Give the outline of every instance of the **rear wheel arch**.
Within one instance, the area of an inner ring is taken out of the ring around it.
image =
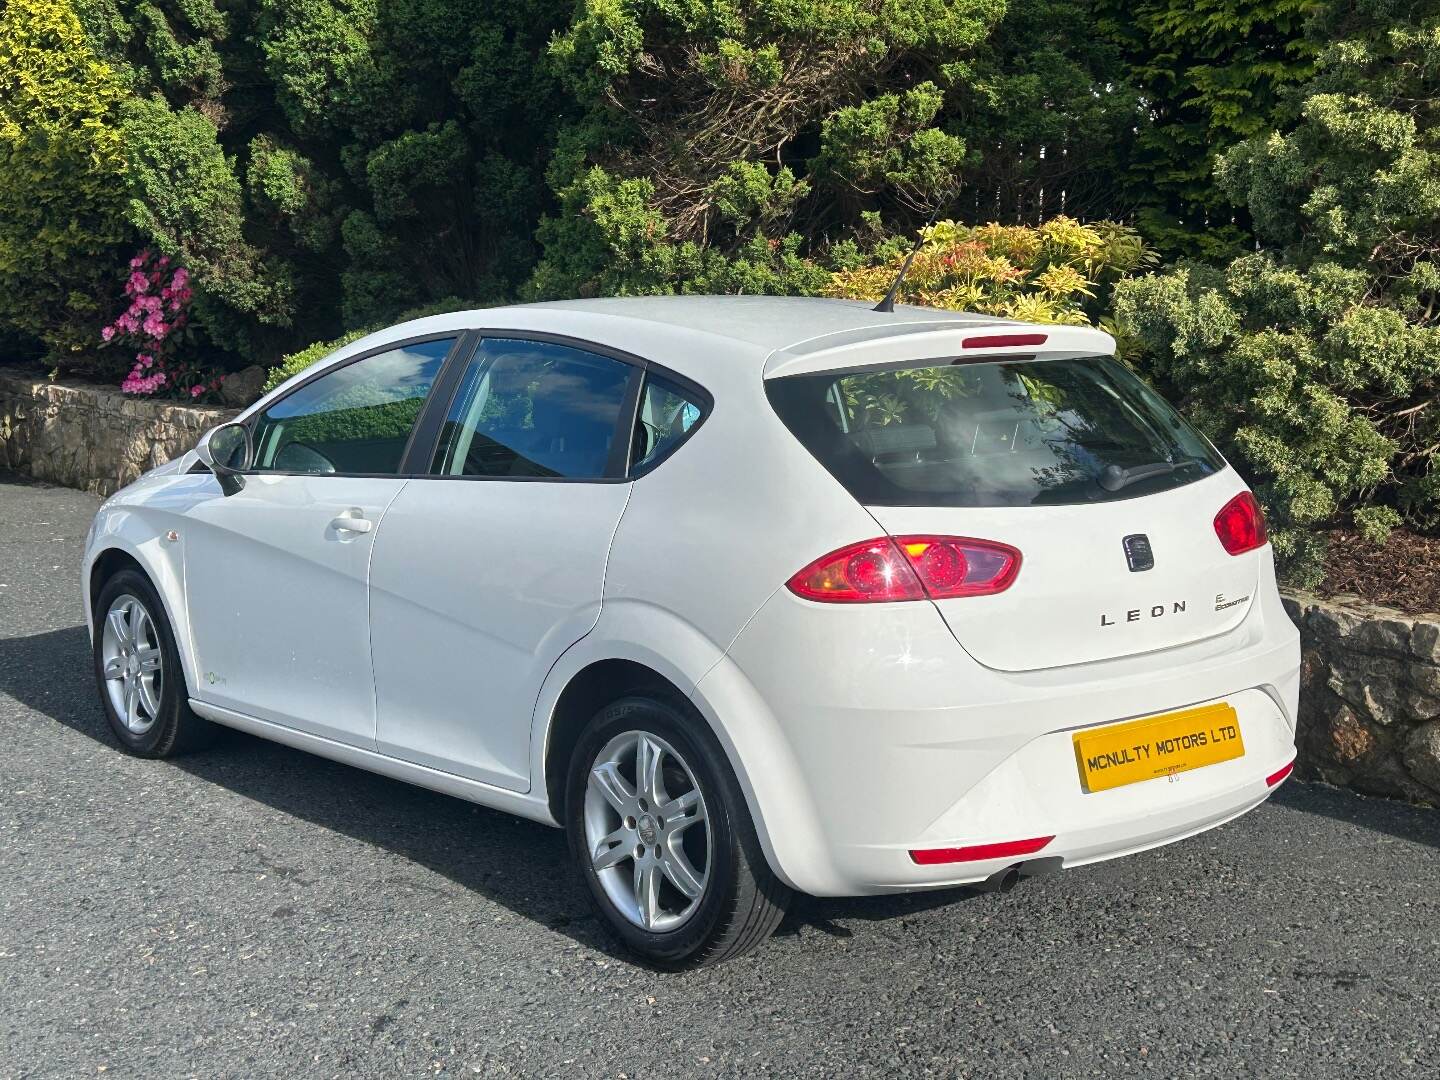
[[[639,662],[621,659],[594,661],[573,675],[563,689],[551,714],[545,748],[544,777],[547,802],[552,816],[558,822],[564,822],[566,779],[572,756],[584,727],[596,713],[612,702],[630,693],[643,692],[656,693],[688,700],[683,691],[661,673]]]

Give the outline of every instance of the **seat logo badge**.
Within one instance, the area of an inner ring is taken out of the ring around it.
[[[1125,536],[1122,540],[1122,546],[1126,556],[1128,567],[1131,572],[1147,571],[1154,567],[1154,557],[1150,542],[1145,534],[1133,534]]]

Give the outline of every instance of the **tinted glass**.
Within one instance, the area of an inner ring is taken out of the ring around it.
[[[433,469],[437,474],[457,476],[596,478],[604,477],[632,367],[616,360],[563,345],[535,341],[493,338],[480,342],[446,419]]]
[[[701,420],[703,411],[696,395],[662,378],[647,375],[636,419],[631,455],[632,461],[631,474],[640,474],[652,468],[671,452]]]
[[[779,378],[766,385],[772,404],[791,431],[861,502],[870,505],[998,506],[1077,503],[1132,497],[1188,483],[1224,466],[1217,454],[1168,404],[1113,358],[1087,358],[944,364]]]
[[[257,469],[289,472],[356,474],[389,474],[398,472],[408,439],[442,363],[454,343],[453,338],[406,345],[346,365],[299,388],[259,416],[254,431]]]

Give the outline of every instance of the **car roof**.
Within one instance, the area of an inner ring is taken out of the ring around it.
[[[347,345],[319,362],[330,367],[356,355],[421,336],[453,333],[465,329],[551,333],[616,349],[653,360],[707,385],[714,379],[753,378],[757,370],[764,378],[926,355],[957,355],[964,339],[955,332],[971,328],[1025,328],[1033,325],[988,315],[898,304],[892,312],[876,312],[872,302],[822,298],[727,295],[668,295],[557,301],[466,310],[425,317],[385,328]],[[1115,347],[1111,337],[1091,327],[1034,326],[1050,338],[1044,352],[1048,355],[1109,352]],[[283,391],[314,368],[281,386]]]
[[[875,312],[873,302],[807,297],[724,295],[668,295],[561,301],[521,306],[516,311],[531,310],[575,311],[640,322],[664,324],[740,341],[768,350],[793,351],[808,342],[832,335],[871,331],[876,336],[889,336],[917,326],[955,328],[1011,322],[993,316],[898,304],[892,312]]]

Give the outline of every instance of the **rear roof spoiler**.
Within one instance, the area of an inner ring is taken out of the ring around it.
[[[970,362],[982,356],[1052,359],[1074,356],[1115,354],[1115,342],[1112,336],[1091,326],[1045,325],[988,321],[981,322],[931,321],[873,326],[817,337],[772,353],[764,365],[763,376],[768,378],[932,360],[943,363],[962,358]]]

